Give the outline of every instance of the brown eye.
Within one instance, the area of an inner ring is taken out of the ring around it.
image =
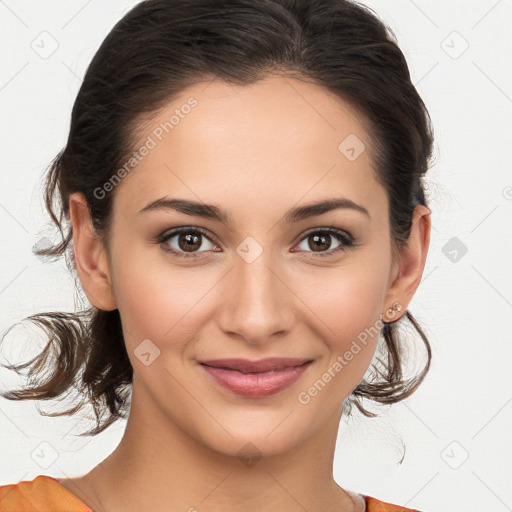
[[[354,241],[351,236],[341,231],[332,229],[318,230],[311,232],[304,237],[298,247],[303,251],[317,253],[318,256],[328,256],[343,250],[353,245]],[[332,243],[333,238],[339,243],[332,248],[333,241]]]
[[[187,233],[183,233],[178,235],[178,246],[183,250],[187,252],[196,250],[200,248],[202,242],[201,239],[201,235]]]
[[[319,234],[311,235],[307,238],[309,247],[315,252],[329,249],[331,245],[331,235],[323,233],[324,234]]]
[[[158,238],[158,242],[164,245],[165,250],[179,257],[196,257],[201,256],[201,253],[211,250],[215,250],[217,246],[211,242],[210,238],[201,230],[195,227],[194,229],[185,227],[172,230],[165,233]],[[202,248],[205,250],[198,250]],[[205,239],[207,242],[205,245]]]

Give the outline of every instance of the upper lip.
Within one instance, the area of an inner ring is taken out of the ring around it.
[[[296,367],[312,361],[311,359],[273,357],[255,361],[239,358],[220,359],[199,361],[203,365],[219,368],[237,370],[243,373],[260,373],[275,370],[279,370],[290,367]]]

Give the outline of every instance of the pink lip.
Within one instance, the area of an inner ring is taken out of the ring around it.
[[[201,365],[212,378],[221,386],[236,394],[251,397],[261,397],[270,396],[279,392],[292,385],[310,365],[312,360],[292,358],[270,358],[258,361],[251,361],[243,359],[224,359],[201,361]]]

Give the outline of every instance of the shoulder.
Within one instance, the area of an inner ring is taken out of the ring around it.
[[[373,497],[367,496],[363,496],[366,504],[366,512],[420,512],[415,509],[411,509],[396,505],[381,501]]]
[[[52,477],[44,475],[39,475],[32,480],[25,480],[14,484],[0,485],[0,510],[3,512],[18,512],[22,510],[29,510],[35,512],[92,512],[90,508],[88,507],[56,480]]]

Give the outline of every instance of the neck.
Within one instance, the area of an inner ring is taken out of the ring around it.
[[[269,455],[253,453],[248,445],[244,455],[232,456],[214,450],[189,435],[156,408],[148,412],[148,403],[134,387],[129,417],[123,438],[114,452],[84,477],[94,490],[95,501],[101,510],[112,512],[135,510],[179,510],[193,512],[204,510],[215,512],[229,510],[233,512],[253,512],[264,510],[296,511],[309,510],[321,510],[325,512],[351,512],[358,510],[354,505],[354,498],[338,486],[333,478],[332,467],[341,411],[337,409],[323,426],[311,437],[284,453]]]

